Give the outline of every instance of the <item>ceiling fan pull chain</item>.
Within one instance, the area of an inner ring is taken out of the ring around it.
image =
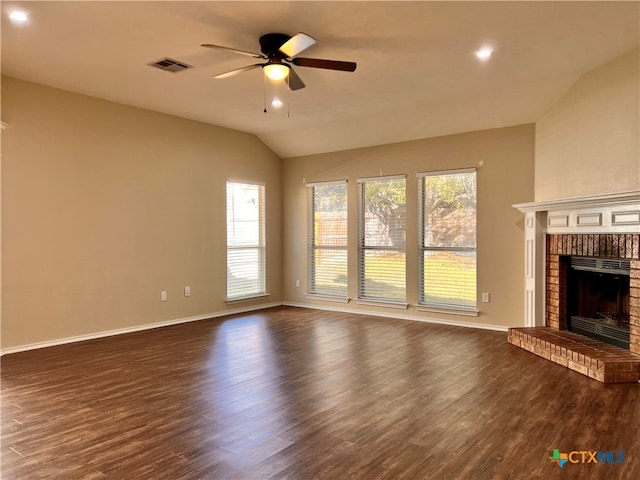
[[[267,83],[266,76],[267,75],[262,75],[263,77],[263,83],[264,89],[263,93],[264,93],[263,97],[264,101],[264,108],[263,112],[266,113],[267,113],[267,106],[266,108],[267,102],[267,94],[266,92],[267,88],[266,81]]]
[[[291,75],[288,75],[287,78],[287,117],[290,118],[290,91],[291,93],[290,85],[290,81]]]

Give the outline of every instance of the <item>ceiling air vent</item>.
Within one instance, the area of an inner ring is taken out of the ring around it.
[[[166,71],[173,73],[177,73],[194,67],[188,64],[166,57],[157,61],[146,64],[148,65]]]

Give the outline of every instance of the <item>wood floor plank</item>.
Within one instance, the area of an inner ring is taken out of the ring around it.
[[[575,373],[508,344],[504,333],[290,307],[277,308],[9,355],[2,357],[1,471],[3,480],[48,478],[117,480],[128,479],[214,480],[409,479],[621,479],[640,478],[640,384],[604,384]],[[548,459],[556,447],[561,451],[582,450],[625,451],[626,462],[618,464],[568,464],[561,469]]]

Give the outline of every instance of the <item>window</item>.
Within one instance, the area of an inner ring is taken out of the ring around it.
[[[308,257],[309,264],[308,273],[308,293],[313,294],[341,298],[347,298],[347,281],[348,277],[347,264],[347,184],[345,180],[341,182],[326,182],[308,185],[309,226],[308,231],[309,248]]]
[[[405,237],[406,233],[406,181],[404,176],[359,179],[359,262],[358,299],[388,302],[404,303],[406,299]]]
[[[266,295],[266,270],[265,266],[266,258],[265,236],[264,185],[230,182],[226,183],[227,233],[227,299],[232,300],[262,295]]]
[[[419,268],[420,272],[420,304],[466,310],[475,310],[477,293],[476,278],[476,173],[474,169],[419,174],[420,216],[420,245],[421,251]]]

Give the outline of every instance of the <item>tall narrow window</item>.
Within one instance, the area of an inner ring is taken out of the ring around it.
[[[309,264],[308,273],[308,293],[339,298],[347,299],[347,281],[348,277],[347,264],[347,182],[326,182],[308,185],[309,226],[308,231],[309,248],[308,257]]]
[[[262,295],[266,294],[266,258],[265,235],[264,186],[258,184],[238,183],[228,181],[226,185],[227,237],[227,299],[231,300]]]
[[[474,169],[419,174],[421,255],[420,256],[420,304],[464,310],[475,310],[477,293],[476,278],[476,173]]]
[[[406,214],[406,181],[404,176],[395,176],[359,180],[359,295],[360,299],[388,302],[404,303],[406,299],[406,273],[405,258]]]

